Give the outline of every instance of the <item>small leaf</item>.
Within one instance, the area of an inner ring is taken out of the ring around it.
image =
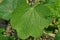
[[[55,40],[60,40],[60,33],[58,33],[55,38]]]
[[[4,28],[0,28],[0,37],[5,30],[4,29]]]
[[[8,37],[0,36],[0,40],[14,40],[14,38],[12,37]]]

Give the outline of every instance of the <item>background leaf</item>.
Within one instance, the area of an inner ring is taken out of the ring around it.
[[[17,3],[18,0],[0,0],[1,1],[2,1],[0,4],[0,18],[2,18],[6,20],[9,20],[11,15],[13,11],[16,7]]]
[[[50,9],[51,13],[50,12],[50,16],[54,17],[55,16],[60,16],[60,0],[49,0],[48,4],[44,5],[46,6]]]
[[[60,33],[58,33],[55,38],[54,40],[60,40]]]
[[[2,35],[5,30],[3,29],[5,28],[0,28],[0,37]]]
[[[8,37],[0,36],[0,40],[14,40],[14,38],[12,37]]]

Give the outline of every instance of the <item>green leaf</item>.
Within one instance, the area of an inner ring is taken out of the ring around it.
[[[58,33],[55,38],[55,40],[60,40],[60,33]]]
[[[54,16],[52,17],[56,16],[60,16],[60,0],[51,0],[47,3],[49,4],[44,5],[46,6],[50,9],[51,13],[50,12],[50,16]]]
[[[4,29],[4,28],[0,28],[0,37],[5,30]]]
[[[0,40],[14,40],[14,38],[12,37],[8,37],[0,36]]]
[[[59,32],[60,34],[60,17],[58,20],[58,24]]]
[[[60,17],[58,20],[58,27],[59,31],[56,36],[55,39],[56,40],[60,40]]]
[[[32,6],[32,7],[26,3],[26,0],[21,0],[23,1],[19,0],[17,8],[15,9],[12,15],[11,20],[11,24],[13,28],[17,30],[18,36],[19,37],[23,39],[25,39],[30,36],[36,37],[35,38],[40,36],[43,32],[43,30],[46,26],[47,28],[50,23],[51,23],[52,19],[51,17],[47,17],[50,13],[50,9],[46,8],[48,7],[44,5],[46,4],[40,4],[36,3],[38,4]]]
[[[6,20],[9,20],[11,15],[13,11],[16,7],[17,1],[19,0],[0,0],[0,18],[2,18]]]

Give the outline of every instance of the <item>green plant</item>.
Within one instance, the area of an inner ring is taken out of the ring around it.
[[[19,38],[24,39],[28,38],[30,36],[34,37],[34,38],[37,38],[37,37],[41,36],[42,33],[44,32],[44,28],[47,28],[49,25],[52,24],[52,21],[54,18],[58,18],[58,21],[55,22],[53,23],[56,23],[56,24],[54,24],[54,27],[56,25],[60,26],[59,20],[60,21],[58,17],[60,17],[60,0],[44,0],[42,1],[42,0],[35,0],[35,2],[32,1],[30,4],[28,0],[17,0],[15,1],[15,0],[4,0],[0,3],[0,18],[5,19],[5,20],[10,20],[10,22],[13,29],[15,29],[17,31],[17,34]],[[58,27],[59,28],[59,32],[60,32],[60,28]],[[32,4],[32,3],[34,3]],[[58,22],[56,23],[56,22]],[[28,3],[27,2],[28,2]],[[56,20],[56,19],[55,20]],[[58,23],[58,24],[57,23]],[[36,39],[35,40],[36,40]]]

